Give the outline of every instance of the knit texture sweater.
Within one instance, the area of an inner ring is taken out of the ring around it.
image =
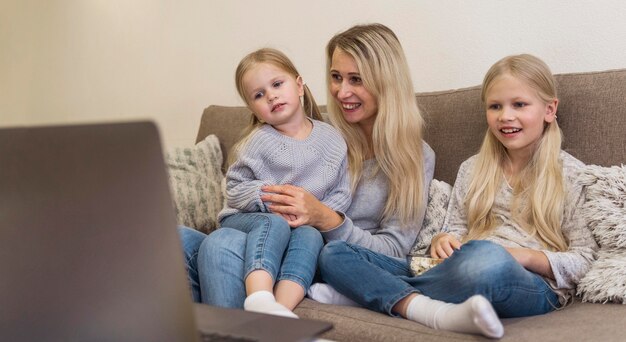
[[[576,286],[590,267],[598,247],[581,214],[580,208],[584,202],[584,193],[582,185],[576,181],[577,172],[584,164],[566,152],[561,151],[560,156],[562,163],[566,194],[563,216],[561,224],[562,233],[569,243],[569,249],[563,252],[558,252],[547,250],[536,236],[530,236],[516,221],[512,219],[511,206],[513,199],[513,191],[503,179],[492,208],[493,214],[497,217],[500,223],[489,236],[483,238],[506,247],[519,247],[543,251],[547,257],[551,266],[555,279],[544,278],[558,296],[562,305],[566,304],[572,296]],[[473,156],[464,162],[460,167],[452,193],[450,201],[444,230],[453,235],[460,240],[467,234],[467,213],[464,204],[464,199],[467,193],[471,179],[471,173],[477,156]]]
[[[389,190],[389,179],[379,168],[375,159],[366,160],[363,166],[362,176],[354,192],[351,207],[343,214],[344,220],[338,227],[321,233],[326,241],[337,240],[342,240],[365,247],[375,252],[394,257],[404,258],[409,252],[422,226],[427,204],[430,183],[433,178],[435,163],[435,153],[427,143],[423,142],[423,170],[424,174],[423,195],[423,206],[414,209],[418,212],[417,218],[403,227],[398,217],[394,216],[383,219],[382,215],[387,201]]]
[[[304,188],[326,205],[334,210],[343,211],[347,209],[351,201],[349,178],[347,170],[347,147],[343,138],[337,130],[327,123],[311,119],[313,124],[312,131],[306,139],[297,140],[282,134],[270,125],[263,125],[257,130],[241,150],[236,162],[231,165],[226,174],[226,206],[217,216],[220,221],[227,216],[242,212],[269,212],[267,203],[261,201],[261,187],[268,185],[283,185],[288,184]]]

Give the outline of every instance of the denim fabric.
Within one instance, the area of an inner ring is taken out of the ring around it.
[[[223,307],[243,308],[243,302],[246,296],[243,272],[243,258],[247,236],[246,234],[236,230],[227,228],[217,230],[208,236],[191,228],[179,226],[178,230],[182,245],[193,301],[205,303]]]
[[[450,303],[460,303],[477,294],[485,296],[492,304],[499,316],[504,318],[536,315],[550,312],[559,306],[558,297],[541,276],[527,270],[518,263],[503,247],[488,241],[471,241],[465,244],[442,263],[419,276],[412,276],[406,260],[387,256],[369,250],[363,247],[349,244],[343,241],[333,241],[324,247],[320,255],[320,268],[323,279],[341,293],[367,308],[392,315],[392,308],[397,302],[411,293],[421,293],[431,298]]]
[[[281,261],[289,241],[291,233],[291,229],[285,220],[277,215],[264,213],[239,213],[228,216],[220,222],[221,226],[239,230],[247,234],[245,257],[244,278],[248,276],[250,272],[261,269],[266,271],[276,280],[280,269]]]
[[[302,286],[305,292],[311,284],[314,275],[318,257],[323,245],[323,240],[320,233],[315,228],[308,226],[302,226],[293,230],[282,217],[274,214],[262,213],[241,213],[231,215],[222,220],[221,226],[239,230],[247,234],[244,262],[244,280],[253,271],[261,269],[267,271],[276,282],[285,279],[293,281]]]
[[[284,257],[278,278],[278,281],[285,280],[289,280],[299,284],[303,287],[305,294],[312,283],[316,272],[319,254],[323,247],[324,243],[321,233],[316,229],[310,226],[301,226],[292,230],[288,247]]]
[[[181,226],[179,228],[192,295],[195,302],[201,302],[222,307],[243,308],[243,303],[246,297],[245,282],[246,268],[245,263],[249,234],[236,229],[223,227],[207,235],[193,229]],[[320,233],[314,228],[307,226],[303,226],[289,231],[287,248],[285,253],[268,253],[264,255],[277,256],[278,259],[258,261],[260,265],[267,264],[278,265],[278,275],[274,277],[279,281],[285,279],[293,281],[301,285],[306,291],[311,284],[315,271],[319,252],[323,246],[323,240]]]
[[[227,228],[220,228],[210,234],[202,244],[198,258],[200,281],[201,284],[207,284],[202,289],[202,302],[220,307],[237,308],[243,308],[243,304],[246,297],[244,270],[244,259],[246,248],[247,234],[235,229]]]
[[[200,282],[198,272],[197,258],[198,252],[202,243],[207,236],[207,235],[194,229],[183,226],[179,226],[178,231],[180,239],[181,240],[188,277],[189,282],[192,294],[192,298],[194,302],[200,302]]]

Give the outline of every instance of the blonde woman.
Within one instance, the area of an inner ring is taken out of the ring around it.
[[[329,96],[328,106],[331,119],[346,141],[348,152],[348,166],[353,195],[350,207],[345,211],[336,211],[318,200],[303,188],[291,185],[275,185],[262,188],[265,193],[261,198],[273,213],[296,216],[290,226],[310,225],[318,229],[326,241],[343,240],[389,256],[404,257],[409,251],[421,227],[425,211],[428,188],[434,172],[434,152],[422,139],[422,119],[416,105],[410,74],[402,48],[395,34],[388,27],[378,24],[356,26],[334,36],[327,45],[327,73]],[[231,229],[219,229],[208,236],[200,248],[197,267],[206,286],[207,302],[219,306],[242,307],[245,297],[245,285],[242,277],[246,235]]]
[[[431,256],[445,259],[442,263],[421,275],[413,277],[405,260],[390,258],[360,247],[344,243],[331,243],[324,248],[320,256],[320,267],[323,278],[337,290],[363,306],[392,315],[398,315],[438,329],[481,334],[493,338],[500,338],[504,332],[499,317],[515,317],[542,314],[563,307],[572,296],[575,286],[588,269],[598,247],[577,210],[584,196],[581,186],[575,182],[575,170],[583,164],[561,149],[561,133],[556,120],[558,102],[554,80],[547,65],[537,58],[529,55],[505,57],[490,68],[483,82],[482,99],[485,105],[488,129],[480,151],[461,165],[450,201],[444,232],[435,237],[431,246]]]
[[[407,254],[422,224],[427,198],[427,192],[434,169],[434,152],[422,139],[423,121],[417,107],[409,71],[400,42],[390,29],[380,24],[373,24],[354,27],[333,37],[327,45],[327,84],[330,100],[328,107],[331,122],[340,130],[348,146],[348,165],[352,187],[355,191],[353,202],[357,200],[358,207],[353,205],[346,214],[336,212],[311,198],[307,192],[292,186],[275,186],[263,188],[270,193],[262,198],[274,204],[269,207],[274,212],[295,215],[319,229],[327,240],[343,240],[363,246],[387,255],[401,257]],[[355,226],[354,220],[364,218],[364,225]]]

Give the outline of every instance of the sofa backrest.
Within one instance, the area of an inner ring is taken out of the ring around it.
[[[563,148],[570,153],[587,164],[595,164],[604,166],[619,165],[626,162],[626,68],[599,72],[573,73],[556,75],[560,100],[557,115],[559,124],[564,134]],[[435,178],[453,184],[459,165],[466,159],[477,152],[486,130],[486,121],[483,107],[480,100],[480,86],[437,92],[417,93],[416,98],[426,122],[425,139],[436,152]],[[249,111],[244,107],[229,107],[212,105],[204,110],[197,137],[197,142],[214,133],[219,139],[225,156],[239,137],[241,131],[249,119]]]

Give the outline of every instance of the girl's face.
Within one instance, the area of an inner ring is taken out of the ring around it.
[[[355,61],[351,56],[340,49],[335,49],[332,56],[330,71],[330,92],[337,103],[342,110],[345,120],[350,123],[355,123],[364,126],[374,127],[373,126],[378,110],[377,101],[371,93],[365,88]]]
[[[305,117],[304,111],[300,102],[300,96],[304,95],[303,83],[300,77],[296,78],[282,69],[270,63],[258,63],[243,75],[242,82],[244,86],[244,93],[249,107],[258,119],[273,126],[278,129],[283,125],[290,125],[296,123],[300,123]]]
[[[494,80],[486,95],[486,116],[489,128],[496,138],[503,144],[511,158],[523,158],[527,160],[532,154],[536,144],[540,139],[543,133],[545,124],[554,121],[558,103],[557,98],[547,103],[538,96],[538,92],[517,78],[509,74],[503,74]]]

